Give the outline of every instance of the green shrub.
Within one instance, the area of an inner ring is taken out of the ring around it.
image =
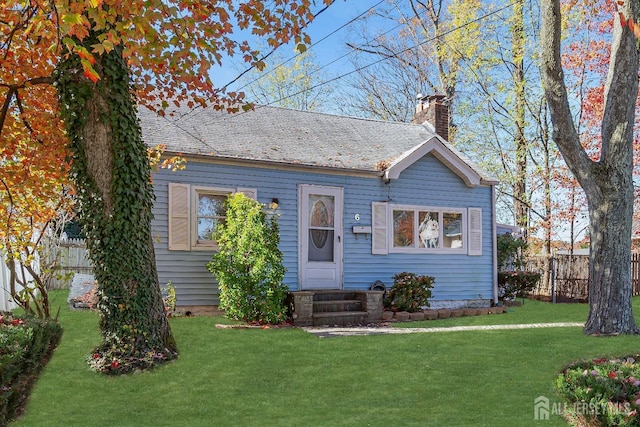
[[[636,355],[617,359],[603,358],[571,365],[564,369],[556,379],[556,389],[559,394],[566,402],[564,415],[573,425],[632,426],[640,426],[640,417],[638,413],[640,409],[640,365],[636,361],[640,355]]]
[[[279,239],[279,229],[276,216],[272,216],[268,222],[262,205],[240,193],[236,193],[228,198],[226,204],[226,220],[218,224],[213,237],[218,243],[219,249],[207,267],[215,276],[218,282],[220,291],[220,306],[228,317],[246,322],[279,323],[286,319],[287,308],[284,302],[288,289],[283,283],[285,269],[282,264],[282,254],[278,247]]]
[[[535,288],[541,277],[540,273],[521,271],[500,271],[498,274],[498,284],[499,294],[501,299],[514,299],[518,297],[523,298],[527,296]]]
[[[435,280],[434,277],[423,275],[418,277],[415,273],[403,272],[394,276],[394,284],[387,294],[384,301],[384,307],[399,311],[418,312],[424,307],[430,306],[428,300],[432,295],[431,289]]]
[[[40,372],[49,359],[53,350],[59,342],[62,332],[61,326],[55,320],[32,317],[20,318],[9,312],[0,312],[0,425],[5,425],[20,414],[30,391]]]
[[[499,270],[522,270],[526,265],[526,253],[528,246],[526,242],[522,239],[513,237],[511,234],[506,233],[497,236],[497,261]]]

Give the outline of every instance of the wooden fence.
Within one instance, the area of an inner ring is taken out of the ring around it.
[[[527,266],[527,270],[543,273],[543,278],[534,292],[537,295],[551,298],[558,302],[572,301],[577,302],[587,302],[589,297],[588,287],[589,275],[589,255],[581,255],[555,254],[550,260],[550,267],[548,276],[544,275],[546,256],[537,256],[531,257]],[[631,261],[632,291],[633,296],[640,296],[640,253],[633,253]],[[555,300],[553,297],[555,292]]]
[[[68,289],[73,273],[92,274],[93,270],[92,264],[89,258],[84,240],[80,239],[65,239],[60,241],[57,250],[57,254],[53,253],[50,255],[58,257],[57,263],[60,267],[60,273],[57,278],[54,278],[50,284],[50,288],[55,289]]]

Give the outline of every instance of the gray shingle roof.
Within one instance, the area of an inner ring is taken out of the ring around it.
[[[380,161],[391,161],[412,148],[435,136],[434,132],[424,125],[365,119],[294,110],[269,106],[257,108],[253,111],[231,115],[225,112],[216,111],[212,108],[199,108],[192,111],[186,108],[173,111],[174,115],[162,117],[144,108],[139,111],[144,141],[148,145],[165,144],[167,151],[185,154],[208,155],[223,158],[240,159],[364,171],[376,171],[376,164]],[[491,178],[460,153],[447,144],[450,149],[466,162],[484,178]]]

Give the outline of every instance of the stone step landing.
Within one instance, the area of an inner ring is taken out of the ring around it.
[[[382,291],[332,291],[322,290],[312,291],[296,291],[291,293],[293,297],[293,318],[295,326],[319,326],[328,325],[332,326],[363,325],[382,321]]]

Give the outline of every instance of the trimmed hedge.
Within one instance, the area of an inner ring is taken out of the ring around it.
[[[41,319],[34,317],[18,317],[10,312],[0,312],[0,425],[6,425],[12,420],[21,415],[30,392],[42,369],[48,361],[59,342],[62,335],[62,327],[55,321],[51,319]]]

